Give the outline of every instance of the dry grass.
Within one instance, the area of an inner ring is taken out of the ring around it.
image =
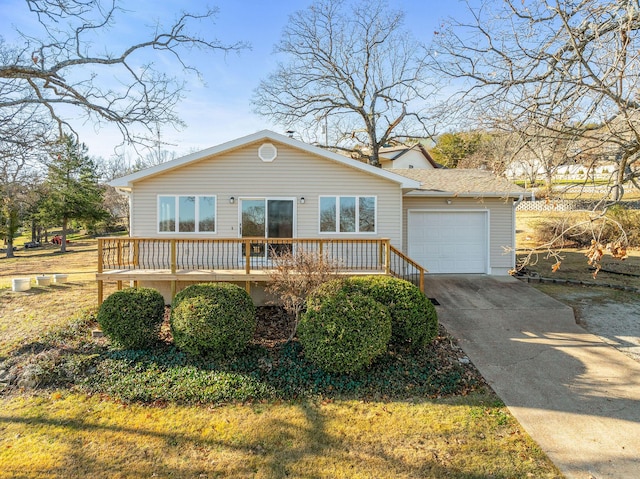
[[[349,478],[461,478],[484,477],[507,478],[555,478],[562,477],[502,406],[468,399],[464,402],[364,403],[355,401],[335,402],[234,405],[217,408],[172,406],[155,408],[117,404],[95,398],[54,392],[51,396],[0,399],[0,477],[47,478],[103,477],[120,478],[158,477],[191,478],[229,477],[280,478],[285,477],[308,478],[332,477]]]
[[[603,195],[602,191],[594,191],[578,185],[573,187],[566,187],[561,186],[555,189],[556,194],[558,194],[564,199],[594,200],[597,201],[601,199]],[[630,188],[625,191],[623,201],[635,201],[640,199],[640,190],[634,188]]]
[[[228,477],[278,478],[283,477],[313,478],[328,477],[361,478],[530,478],[557,478],[561,475],[494,395],[463,397],[452,400],[428,401],[417,398],[411,402],[310,401],[216,406],[159,405],[155,407],[121,404],[106,397],[91,397],[64,390],[34,394],[0,394],[0,478],[64,478],[97,477],[124,478],[155,477],[195,478]],[[0,260],[0,327],[0,360],[24,342],[32,341],[46,331],[63,325],[78,309],[96,306],[97,294],[93,274],[95,270],[95,241],[72,242],[74,252],[60,256],[50,248],[23,252],[14,260]],[[11,278],[44,273],[70,273],[70,284],[32,289],[29,293],[12,293],[9,288]]]
[[[628,250],[629,257],[623,261],[607,256],[602,260],[602,270],[593,278],[594,269],[588,264],[588,259],[585,255],[587,249],[564,248],[560,253],[561,263],[557,271],[553,272],[552,268],[556,262],[555,258],[549,256],[543,252],[533,258],[534,262],[526,267],[528,271],[535,272],[544,277],[582,281],[598,284],[607,285],[629,286],[640,288],[640,276],[631,276],[640,274],[640,251],[634,250]],[[516,225],[517,229],[516,240],[519,256],[527,253],[538,245],[535,241],[535,226],[542,220],[548,218],[548,213],[536,212],[517,212]],[[626,274],[617,274],[611,271]]]
[[[45,244],[42,248],[28,249],[20,249],[14,253],[16,258],[6,258],[4,253],[0,258],[0,288],[11,286],[11,278],[16,277],[25,277],[46,274],[65,273],[70,275],[70,280],[93,280],[97,266],[97,243],[96,239],[81,238],[72,240],[67,246],[69,251],[63,255],[59,251],[60,247],[52,244]]]
[[[16,257],[11,259],[4,258],[0,259],[0,360],[21,343],[32,340],[38,336],[65,323],[70,317],[80,309],[97,307],[97,285],[95,281],[97,258],[97,241],[90,239],[73,240],[69,246],[70,252],[63,255],[58,252],[59,246],[47,245],[42,248],[16,251]],[[65,273],[69,275],[68,283],[43,287],[37,287],[34,279],[37,274]],[[16,277],[32,277],[32,289],[26,292],[15,293],[11,291],[11,280]]]

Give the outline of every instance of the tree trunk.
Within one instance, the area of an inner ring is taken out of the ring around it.
[[[6,241],[7,250],[6,251],[6,258],[12,258],[14,257],[13,244],[13,240],[12,236],[9,236]]]
[[[615,179],[615,183],[613,189],[613,200],[617,202],[622,200],[624,192],[623,185],[624,179],[624,175],[626,160],[625,162],[621,161],[618,165],[618,170],[617,168]]]
[[[62,231],[61,246],[60,250],[62,253],[66,253],[66,242],[67,230],[68,218],[65,216],[63,219],[62,227]]]
[[[9,207],[8,212],[7,227],[6,238],[6,242],[7,246],[6,257],[9,258],[14,258],[13,246],[14,238],[16,235],[19,228],[19,217],[17,209]]]
[[[551,197],[552,196],[553,188],[553,176],[552,172],[548,169],[546,169],[545,174],[545,188],[547,197]]]

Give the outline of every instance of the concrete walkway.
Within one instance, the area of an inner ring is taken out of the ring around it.
[[[437,299],[439,319],[451,334],[458,339],[462,348],[520,423],[568,478],[589,479],[640,478],[640,364],[608,345],[576,324],[572,309],[514,278],[467,275],[438,275],[427,277],[425,289],[429,297]]]

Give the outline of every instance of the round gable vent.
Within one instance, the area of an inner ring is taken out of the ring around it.
[[[276,159],[277,155],[277,148],[273,144],[269,143],[265,143],[260,146],[258,151],[258,155],[261,160],[265,162],[270,162]]]

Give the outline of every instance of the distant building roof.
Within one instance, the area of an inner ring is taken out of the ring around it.
[[[390,147],[384,147],[379,150],[379,155],[389,160],[393,161],[399,158],[411,150],[415,150],[420,152],[431,165],[435,168],[443,168],[443,166],[435,161],[431,156],[424,146],[418,144],[411,146],[402,145]]]

